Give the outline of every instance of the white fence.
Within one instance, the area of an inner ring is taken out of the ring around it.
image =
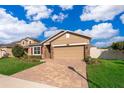
[[[122,51],[117,50],[103,49],[99,49],[95,47],[91,47],[90,50],[90,56],[93,58],[97,58],[110,59],[119,59],[124,60],[124,52]]]

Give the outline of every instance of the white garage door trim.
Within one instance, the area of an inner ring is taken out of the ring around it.
[[[82,59],[86,56],[85,55],[84,51],[85,52],[84,46],[63,46],[61,47],[54,47],[53,50],[53,58],[56,59]]]
[[[87,45],[89,43],[73,43],[71,44],[64,44],[52,45],[53,47],[62,46],[72,46],[83,45]]]

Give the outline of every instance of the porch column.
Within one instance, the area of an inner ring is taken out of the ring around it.
[[[85,56],[84,57],[90,56],[90,45],[85,45],[84,48],[85,49],[84,51],[85,55],[84,53]]]
[[[51,48],[51,53],[50,53],[52,60],[54,58],[53,53],[53,47],[51,45],[50,50]]]
[[[41,57],[44,59],[45,57],[45,46],[43,46],[42,49]]]
[[[28,50],[28,54],[29,56],[33,55],[33,47],[29,47]]]

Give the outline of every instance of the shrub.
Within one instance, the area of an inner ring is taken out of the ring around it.
[[[93,59],[89,56],[88,56],[84,58],[84,61],[87,63],[91,62],[91,59]]]
[[[13,47],[12,50],[13,55],[18,58],[23,57],[24,53],[25,55],[24,48],[22,47],[23,46],[17,45]]]
[[[92,58],[91,62],[92,64],[96,64],[102,62],[100,60],[96,58]]]
[[[120,42],[117,42],[112,44],[111,47],[112,49],[117,50],[124,50],[124,41]]]
[[[100,60],[96,58],[92,58],[89,56],[88,56],[83,60],[88,64],[95,64],[100,63]]]
[[[22,59],[24,62],[26,60],[28,62],[40,62],[41,58],[41,56],[32,56],[24,55]]]

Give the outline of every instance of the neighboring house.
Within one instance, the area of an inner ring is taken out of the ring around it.
[[[12,48],[8,47],[0,47],[0,58],[6,56],[12,57],[13,56],[12,53]]]
[[[18,45],[24,46],[22,47],[26,48],[24,49],[28,51],[28,46],[30,45],[39,43],[39,41],[35,39],[28,37],[26,38],[25,38],[19,41],[14,42],[7,44],[1,44],[0,47],[0,58],[6,55],[8,55],[10,57],[14,56],[12,54],[12,49],[15,45],[19,44]]]
[[[16,42],[16,44],[18,44],[24,47],[25,48],[26,48],[30,45],[39,43],[39,41],[35,39],[28,37],[26,38],[25,38],[21,40]]]
[[[33,56],[41,56],[43,58],[60,59],[81,59],[79,60],[83,59],[90,54],[90,41],[92,39],[88,36],[83,35],[72,32],[66,31],[62,31],[60,32],[38,44],[30,45],[30,47],[28,49],[28,55]]]

